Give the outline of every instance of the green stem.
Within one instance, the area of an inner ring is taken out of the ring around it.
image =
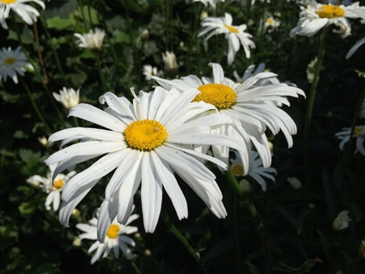
[[[137,274],[141,274],[141,272],[138,267],[135,263],[136,262],[132,261],[131,264],[133,268]]]
[[[309,193],[309,186],[311,183],[311,173],[309,145],[309,130],[311,122],[313,109],[319,78],[320,71],[324,55],[325,47],[325,42],[327,35],[328,29],[324,28],[320,42],[315,70],[314,76],[311,87],[308,100],[306,113],[305,117],[304,136],[304,143],[305,177],[305,184],[304,193],[306,202],[308,203],[309,197],[308,199]]]
[[[88,27],[86,23],[84,12],[83,7],[83,2],[82,0],[78,0],[78,4],[80,7],[80,11],[82,19],[84,24],[85,30],[85,32],[87,32],[89,28]]]
[[[273,264],[270,248],[263,222],[255,206],[251,200],[243,190],[239,184],[231,169],[228,169],[225,173],[226,177],[228,180],[232,188],[236,194],[241,200],[248,211],[258,230],[259,235],[261,239],[262,248],[268,268],[268,273],[271,273]]]
[[[181,233],[172,223],[168,215],[164,210],[162,213],[162,217],[166,225],[172,234],[174,234],[177,239],[182,243],[190,254],[201,268],[203,271],[207,273],[207,272],[200,260],[200,254],[196,251],[193,248],[189,243],[187,240]]]
[[[46,127],[48,131],[47,134],[49,135],[52,131],[45,120],[41,113],[36,104],[28,87],[24,81],[22,77],[20,77],[20,79],[29,97],[33,107],[37,115],[41,121]]]
[[[107,89],[105,80],[104,75],[102,72],[101,65],[100,57],[99,54],[100,54],[99,51],[96,51],[95,53],[97,61],[98,70],[99,70],[100,77],[102,84],[103,91],[105,94],[108,90]]]
[[[56,62],[56,65],[60,73],[65,86],[67,85],[67,82],[61,65],[58,54],[54,45],[52,41],[52,38],[48,30],[46,21],[44,19],[42,15],[40,15],[40,20],[42,24],[43,28],[50,46],[54,57]]]

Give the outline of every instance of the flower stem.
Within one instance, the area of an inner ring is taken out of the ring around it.
[[[236,194],[240,198],[244,205],[247,209],[258,230],[259,235],[261,239],[262,248],[267,264],[268,273],[271,273],[273,264],[272,259],[271,252],[266,232],[264,228],[264,225],[260,216],[255,206],[251,200],[243,190],[237,181],[231,169],[229,169],[224,173],[229,182],[232,188]]]
[[[95,52],[98,68],[99,72],[102,85],[103,91],[105,94],[107,91],[106,83],[105,81],[104,74],[102,73],[100,57],[99,54],[100,54],[99,51],[97,51]]]
[[[310,163],[309,140],[309,130],[311,122],[313,109],[319,77],[319,75],[324,55],[325,49],[325,42],[327,35],[328,29],[324,28],[320,42],[314,76],[310,90],[307,107],[305,118],[304,135],[304,144],[305,178],[305,186],[304,190],[305,190],[304,194],[306,202],[308,203],[309,195],[309,185],[311,182],[311,168]]]
[[[194,249],[189,243],[187,240],[182,234],[173,224],[170,220],[169,215],[166,213],[168,212],[163,211],[162,213],[162,217],[166,225],[172,234],[174,234],[177,239],[182,243],[190,254],[195,260],[203,271],[207,273],[207,272],[203,264],[201,263],[200,258],[200,254],[194,250]]]
[[[52,131],[45,120],[41,113],[36,104],[28,87],[24,81],[22,77],[19,77],[29,97],[33,107],[37,115],[41,121],[45,126],[47,129],[47,134],[50,134]]]

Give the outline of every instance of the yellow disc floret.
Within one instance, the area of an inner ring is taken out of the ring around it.
[[[110,238],[113,238],[114,239],[118,237],[118,233],[120,228],[119,225],[115,224],[111,224],[107,232],[107,236]]]
[[[275,23],[274,19],[272,18],[268,18],[266,21],[267,24],[272,25]]]
[[[59,189],[63,187],[64,185],[64,181],[63,179],[59,179],[54,181],[54,185],[55,189]]]
[[[146,151],[150,151],[163,144],[166,139],[168,135],[166,130],[162,124],[157,121],[153,120],[141,120],[132,123],[128,125],[124,132],[125,139],[129,147],[137,150]]]
[[[324,5],[317,9],[316,14],[321,18],[332,18],[343,17],[345,12],[341,7],[332,5]]]
[[[0,2],[7,4],[11,4],[17,1],[18,0],[0,0]]]
[[[5,61],[5,64],[10,65],[14,64],[16,60],[15,58],[9,58],[5,59],[4,63]]]
[[[364,130],[365,128],[362,126],[356,126],[354,129],[353,135],[354,134],[356,136],[365,136],[365,130]]]
[[[224,25],[230,32],[235,33],[239,33],[239,30],[236,28],[232,26],[224,24],[226,25]]]
[[[235,103],[237,95],[233,89],[225,85],[221,84],[214,83],[212,84],[206,84],[199,87],[198,88],[198,89],[201,93],[196,96],[193,101],[197,102],[202,101],[213,105],[218,109],[220,110],[229,108]]]
[[[236,176],[242,176],[244,171],[244,169],[242,165],[235,165],[232,169],[233,174]]]

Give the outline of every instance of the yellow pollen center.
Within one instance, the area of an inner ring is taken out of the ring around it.
[[[197,102],[202,101],[214,105],[218,110],[227,109],[231,107],[235,102],[237,96],[233,89],[225,85],[213,83],[214,84],[206,84],[199,87],[198,88],[198,89],[201,93],[196,96],[193,101]]]
[[[120,229],[118,225],[114,224],[111,224],[107,232],[107,236],[110,238],[117,238],[118,236],[119,229]]]
[[[224,26],[231,32],[234,33],[239,33],[239,30],[236,28],[225,24]]]
[[[54,181],[54,185],[55,189],[59,189],[63,187],[64,185],[64,181],[61,179],[56,180]]]
[[[332,18],[343,17],[345,12],[344,11],[343,9],[338,6],[328,5],[322,5],[316,12],[316,14],[321,18]]]
[[[166,139],[168,135],[166,130],[162,124],[157,121],[153,120],[141,120],[132,123],[128,125],[124,132],[125,139],[129,147],[137,150],[146,151],[150,151],[163,144]]]
[[[15,2],[18,0],[0,0],[0,2],[7,4],[10,4]]]
[[[244,169],[242,165],[237,165],[233,167],[232,170],[233,174],[236,176],[242,176],[242,175],[244,171]]]
[[[271,24],[269,25],[273,25],[274,24],[274,20],[272,18],[268,18],[266,21],[266,23]]]
[[[355,127],[354,130],[353,134],[357,136],[364,135],[365,135],[363,132],[362,134],[363,128],[358,126],[359,127]]]
[[[4,64],[11,65],[14,63],[15,63],[16,59],[14,58],[7,58],[7,60],[6,58],[4,62],[6,63]]]

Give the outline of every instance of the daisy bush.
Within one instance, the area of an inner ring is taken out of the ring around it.
[[[364,204],[365,122],[365,4],[360,1],[297,0],[257,1],[218,0],[116,1],[92,0],[88,1],[0,0],[0,185],[0,273],[327,273],[365,273],[364,241],[365,235]]]

